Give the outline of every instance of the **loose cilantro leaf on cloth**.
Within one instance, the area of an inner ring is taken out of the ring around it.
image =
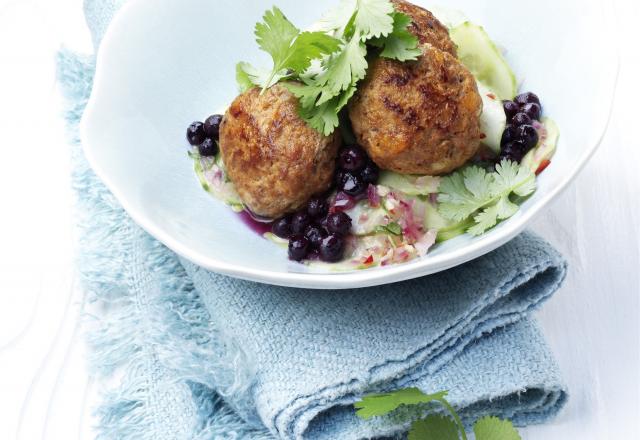
[[[473,428],[477,440],[521,440],[521,438],[517,431],[511,422],[507,420],[501,420],[496,417],[488,417],[490,416],[479,419],[476,423]]]
[[[447,391],[427,395],[417,388],[407,388],[392,392],[365,396],[359,401],[354,404],[357,416],[363,419],[367,419],[377,416],[384,416],[404,405],[416,405],[437,402],[443,406],[451,417],[439,414],[430,414],[424,418],[413,422],[408,435],[408,440],[468,440],[461,418],[455,410],[446,399]],[[476,440],[522,440],[510,421],[499,419],[495,417],[484,417],[476,421],[473,429]]]
[[[360,401],[355,403],[354,406],[357,410],[356,415],[364,419],[368,419],[372,417],[385,415],[397,409],[402,405],[412,405],[428,403],[444,398],[448,392],[441,392],[433,394],[425,394],[417,388],[408,388],[388,393],[376,394],[366,396]]]
[[[444,416],[432,414],[421,420],[414,421],[408,434],[408,440],[459,440],[459,432],[455,422],[451,418]]]
[[[488,173],[483,169],[477,166],[471,166],[443,178],[439,190],[438,201],[440,214],[447,219],[460,222],[470,217],[474,219],[474,224],[467,231],[474,235],[479,235],[496,225],[498,221],[506,219],[514,215],[519,208],[511,199],[512,194],[522,197],[528,196],[536,190],[535,174],[529,169],[509,160],[504,160],[496,166],[496,172]]]
[[[263,17],[264,22],[257,23],[255,29],[256,40],[261,49],[270,54],[274,64],[268,75],[252,73],[252,69],[258,70],[243,62],[237,70],[241,70],[248,75],[241,78],[243,82],[241,86],[246,86],[247,77],[255,84],[265,89],[273,85],[282,79],[290,76],[294,73],[303,73],[310,65],[312,60],[336,52],[340,46],[340,41],[322,32],[302,32],[289,21],[278,7],[274,7],[266,12]]]
[[[411,18],[406,14],[395,12],[393,15],[393,31],[385,38],[379,38],[371,40],[370,44],[377,47],[384,48],[380,54],[381,57],[395,59],[402,62],[412,60],[416,60],[422,53],[418,45],[418,39],[408,31],[408,27],[411,23]]]

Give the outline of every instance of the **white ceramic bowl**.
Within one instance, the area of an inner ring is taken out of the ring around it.
[[[560,145],[550,167],[539,177],[539,188],[515,216],[481,237],[462,236],[434,248],[427,256],[405,264],[345,273],[326,273],[287,261],[286,251],[261,238],[242,224],[232,211],[200,188],[186,153],[185,129],[191,121],[203,118],[226,106],[237,94],[234,71],[236,61],[268,62],[266,55],[259,52],[253,36],[253,26],[271,4],[256,0],[132,0],[123,7],[112,23],[99,49],[94,88],[81,125],[82,142],[91,165],[135,221],[174,251],[205,268],[236,277],[280,285],[316,288],[345,288],[370,286],[417,277],[450,268],[489,252],[513,238],[571,182],[596,149],[607,125],[617,74],[618,61],[609,5],[596,0],[541,0],[526,4],[509,0],[450,0],[446,5],[464,11],[471,20],[482,25],[505,50],[507,58],[523,82],[521,90],[533,90],[542,97],[545,112],[557,121],[561,131]],[[307,27],[335,2],[302,2],[298,0],[273,0],[298,27]]]

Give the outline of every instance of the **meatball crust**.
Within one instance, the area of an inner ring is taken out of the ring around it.
[[[326,191],[331,186],[340,139],[337,131],[331,136],[321,135],[300,118],[297,111],[298,101],[283,85],[275,85],[261,95],[258,88],[250,89],[236,98],[226,112],[220,128],[220,148],[228,175],[246,206],[260,216],[276,218],[299,209],[312,195]]]
[[[428,43],[438,49],[451,54],[455,57],[457,55],[455,43],[451,40],[448,29],[429,11],[421,7],[404,0],[392,0],[396,11],[403,13],[411,17],[412,22],[407,30],[418,38],[420,44]]]
[[[479,147],[481,134],[479,118],[482,110],[482,103],[474,77],[458,60],[451,55],[428,44],[421,46],[423,54],[417,61],[402,63],[380,57],[371,63],[367,77],[350,104],[349,113],[356,138],[376,164],[382,168],[406,174],[423,174],[438,175],[448,173],[461,166],[475,154]]]

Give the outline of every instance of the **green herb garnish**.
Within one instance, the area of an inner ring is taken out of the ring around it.
[[[401,236],[402,234],[402,227],[396,222],[391,222],[386,225],[378,225],[374,230],[375,233],[390,234],[396,236]]]
[[[283,13],[276,7],[264,14],[264,22],[256,25],[255,32],[260,48],[270,54],[273,60],[273,67],[269,70],[260,70],[243,61],[237,65],[236,75],[241,91],[256,85],[264,90],[282,80],[295,80],[284,85],[300,100],[300,116],[312,127],[325,135],[331,134],[339,124],[338,114],[355,93],[358,82],[364,78],[368,67],[367,56],[367,44],[381,49],[380,56],[404,61],[416,59],[420,54],[417,38],[406,30],[411,22],[409,16],[394,11],[393,4],[388,0],[343,0],[338,7],[325,15],[320,23],[321,32],[302,32],[286,19]]]
[[[386,415],[396,410],[401,406],[409,406],[432,403],[438,403],[444,407],[448,415],[431,414],[424,418],[413,422],[408,435],[408,440],[467,440],[467,435],[464,429],[461,419],[455,410],[446,399],[447,391],[427,395],[417,388],[407,388],[388,393],[368,395],[354,404],[356,415],[363,419]],[[511,422],[509,421],[487,416],[476,421],[473,427],[476,440],[522,440]]]
[[[515,196],[526,197],[532,194],[536,188],[535,174],[531,170],[516,163],[505,159],[496,166],[496,171],[490,173],[477,166],[470,166],[455,172],[443,178],[440,185],[438,199],[439,204],[438,211],[444,218],[457,222],[461,222],[468,219],[473,219],[473,224],[466,231],[474,235],[479,235],[496,225],[500,221],[511,217],[518,211],[519,207],[511,198]]]

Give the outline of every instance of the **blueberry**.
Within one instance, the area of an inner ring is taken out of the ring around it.
[[[346,172],[339,169],[335,171],[334,178],[334,182],[335,186],[339,189],[341,189],[344,183],[345,177]]]
[[[529,116],[529,115],[523,112],[519,112],[512,118],[511,123],[516,126],[529,125],[532,123],[532,119]]]
[[[305,236],[298,234],[291,236],[289,241],[288,248],[288,255],[290,260],[296,261],[300,261],[304,259],[308,254],[309,250],[309,240]]]
[[[524,147],[524,151],[526,152],[533,148],[537,145],[539,138],[537,131],[532,125],[523,125],[517,128],[517,139],[521,141]]]
[[[215,156],[218,152],[218,146],[215,140],[210,138],[206,138],[198,147],[198,150],[201,156]]]
[[[311,218],[306,211],[301,211],[295,214],[294,214],[291,220],[291,229],[292,233],[297,234],[302,234],[305,230],[308,225],[311,224]]]
[[[343,148],[339,153],[338,162],[338,166],[343,170],[352,172],[361,170],[366,164],[367,160],[367,156],[363,149],[356,145]]]
[[[342,190],[347,194],[351,196],[357,196],[363,194],[366,190],[367,186],[360,176],[353,174],[349,172],[345,172],[341,184],[337,187]]]
[[[311,198],[307,204],[307,213],[313,218],[321,218],[325,216],[328,212],[329,207],[326,199],[319,197]]]
[[[335,262],[339,261],[343,258],[345,249],[345,243],[344,239],[340,235],[332,234],[323,239],[320,248],[320,257],[323,261],[328,262]]]
[[[540,105],[536,103],[529,103],[524,105],[523,104],[521,111],[529,116],[531,119],[536,120],[540,120],[542,112],[542,109]]]
[[[503,133],[501,141],[501,146],[503,146],[517,138],[517,127],[516,127],[512,125],[507,125]]]
[[[498,161],[499,162],[504,159],[506,159],[520,163],[525,154],[525,149],[524,145],[521,141],[515,140],[517,141],[512,141],[503,146]]]
[[[515,97],[514,101],[521,106],[524,106],[525,104],[534,103],[540,105],[540,100],[537,95],[531,92],[527,92],[519,95]]]
[[[506,100],[507,101],[503,101],[503,106],[507,121],[510,121],[514,116],[514,115],[520,111],[520,106],[516,103],[512,101]]]
[[[310,245],[312,249],[319,249],[323,239],[327,236],[327,234],[324,229],[320,226],[316,225],[311,225],[306,228],[304,235],[309,241]]]
[[[215,140],[219,140],[219,132],[221,121],[222,123],[223,115],[216,114],[207,118],[203,124],[203,128],[206,135],[207,136]]]
[[[190,145],[195,146],[199,145],[205,140],[206,136],[204,132],[204,123],[197,121],[194,122],[188,127],[186,136],[188,141]]]
[[[345,235],[349,233],[351,229],[352,224],[352,220],[348,215],[343,212],[336,212],[328,216],[326,222],[326,227],[329,232],[334,234],[338,234]]]
[[[370,160],[365,166],[360,173],[360,177],[365,184],[376,184],[379,178],[379,168],[374,162]]]
[[[287,216],[279,219],[275,221],[272,225],[272,232],[277,236],[284,239],[288,239],[291,234],[291,217]]]

